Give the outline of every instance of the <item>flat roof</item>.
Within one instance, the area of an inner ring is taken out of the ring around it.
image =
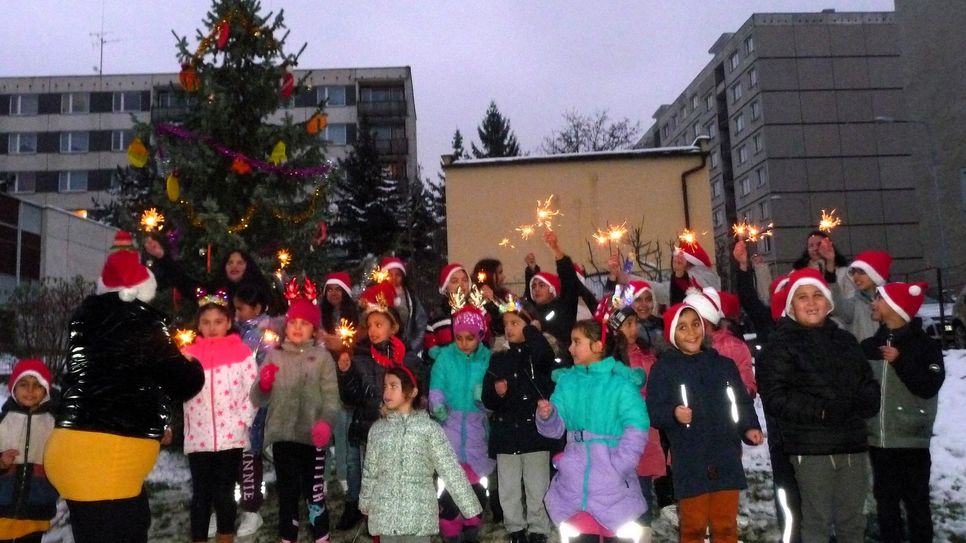
[[[558,162],[593,161],[621,159],[647,159],[676,156],[693,156],[703,154],[699,146],[679,146],[677,147],[669,147],[607,151],[572,153],[546,155],[456,160],[447,166],[444,161],[443,168],[500,166],[505,165],[534,164]]]

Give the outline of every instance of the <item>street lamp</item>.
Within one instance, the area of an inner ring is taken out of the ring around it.
[[[943,224],[942,201],[940,192],[938,170],[938,154],[934,143],[930,124],[922,120],[912,119],[899,120],[888,116],[877,116],[873,119],[876,123],[893,124],[907,123],[920,125],[925,130],[929,152],[929,171],[933,187],[940,240],[940,261],[936,271],[937,285],[939,293],[939,306],[940,320],[939,327],[940,341],[944,349],[946,345],[945,338],[945,303],[942,278],[942,271],[947,265],[947,248]]]

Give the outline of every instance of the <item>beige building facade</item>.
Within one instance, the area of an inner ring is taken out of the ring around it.
[[[471,266],[482,257],[498,258],[503,264],[507,282],[515,291],[523,283],[524,257],[532,251],[544,270],[553,272],[553,257],[542,240],[543,228],[525,241],[516,228],[536,222],[537,204],[553,195],[552,207],[562,213],[552,222],[562,249],[577,263],[584,265],[588,274],[606,270],[608,247],[592,240],[596,230],[625,223],[629,229],[641,227],[643,239],[659,241],[664,248],[662,262],[657,263],[662,270],[670,267],[670,254],[666,243],[675,240],[688,223],[698,235],[698,240],[707,248],[713,247],[710,187],[704,151],[698,147],[673,148],[456,161],[444,155],[449,261]],[[630,248],[626,243],[620,246],[625,256]]]

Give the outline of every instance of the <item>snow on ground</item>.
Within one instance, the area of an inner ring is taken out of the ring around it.
[[[966,427],[960,408],[966,405],[966,349],[946,353],[947,378],[939,397],[939,409],[932,442],[932,489],[936,542],[966,543]],[[190,478],[185,455],[175,452],[163,451],[147,483],[151,498],[153,520],[150,538],[152,542],[179,542],[188,540],[188,503],[190,495]],[[742,542],[776,541],[780,538],[774,508],[767,445],[755,447],[745,446],[743,459],[750,487],[742,494],[739,520]],[[239,539],[240,543],[277,541],[274,535],[277,511],[273,485],[269,483],[267,499],[262,511],[266,523],[255,537]],[[676,541],[676,528],[666,519],[660,518],[654,522],[655,542]],[[332,481],[329,505],[332,510],[334,525],[342,508],[343,494],[337,482]],[[506,533],[501,527],[487,521],[481,542],[507,541]],[[370,542],[363,531],[333,532],[333,541]],[[53,534],[44,541],[70,543],[69,533],[62,537]],[[265,477],[270,483],[273,479],[273,473],[267,468]],[[764,425],[759,398],[755,406]],[[302,540],[309,541],[303,529]],[[555,535],[551,541],[559,541]]]

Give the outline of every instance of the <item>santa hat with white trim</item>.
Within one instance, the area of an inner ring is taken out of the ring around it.
[[[554,296],[558,296],[561,290],[561,283],[559,278],[557,275],[546,272],[539,272],[532,277],[530,281],[530,289],[533,290],[533,286],[536,281],[539,281],[544,283],[550,287],[551,294]]]
[[[462,271],[468,275],[463,265],[458,263],[449,263],[441,271],[439,278],[439,293],[445,296],[447,294],[446,287],[453,275],[459,271]]]
[[[856,268],[860,269],[866,273],[876,286],[883,286],[887,281],[892,261],[892,257],[886,251],[864,251],[856,256],[849,268]]]
[[[351,285],[351,279],[348,273],[343,271],[336,271],[334,272],[330,272],[326,277],[323,290],[330,285],[342,288],[347,295],[351,296],[352,292]]]
[[[648,291],[652,292],[653,296],[653,289],[650,283],[646,281],[632,280],[627,285],[633,289],[632,299],[636,300],[638,298],[643,294]]]
[[[834,310],[834,303],[830,287],[819,270],[811,267],[807,267],[792,271],[789,275],[788,280],[788,285],[785,291],[787,295],[784,312],[788,316],[795,320],[792,310],[793,301],[795,292],[800,286],[811,285],[817,287],[829,302],[829,314]]]
[[[717,290],[711,287],[706,287],[702,290],[694,289],[689,289],[684,299],[684,302],[694,308],[703,319],[716,326],[724,315],[721,309],[721,299]]]
[[[130,302],[136,299],[146,303],[154,298],[158,286],[154,276],[148,268],[141,264],[140,256],[134,247],[131,234],[120,230],[115,236],[112,252],[106,259],[101,275],[97,280],[97,294],[116,292],[122,301]]]
[[[16,363],[13,369],[8,382],[8,388],[12,394],[18,381],[23,378],[29,376],[36,378],[40,385],[44,387],[47,392],[47,396],[44,401],[50,398],[50,389],[51,373],[49,369],[43,361],[39,359],[22,359]]]
[[[406,271],[405,264],[401,258],[387,256],[383,257],[380,263],[380,267],[382,271],[387,272],[391,269],[399,269],[405,277]]]
[[[665,312],[663,318],[664,324],[664,328],[663,332],[665,341],[669,344],[677,348],[676,342],[674,338],[674,333],[680,317],[684,310],[690,309],[695,311],[700,317],[700,313],[697,309],[686,302],[683,302],[670,306]]]
[[[929,286],[925,282],[910,283],[897,282],[887,284],[877,287],[877,292],[888,305],[907,322],[911,321],[913,317],[915,317],[924,301],[926,288]]]
[[[772,319],[776,321],[783,316],[788,294],[787,288],[789,279],[789,274],[784,274],[774,279],[769,286],[771,315]]]
[[[710,268],[712,264],[709,255],[697,241],[692,242],[682,242],[681,245],[675,248],[674,254],[682,253],[686,261],[695,266],[704,266]]]

